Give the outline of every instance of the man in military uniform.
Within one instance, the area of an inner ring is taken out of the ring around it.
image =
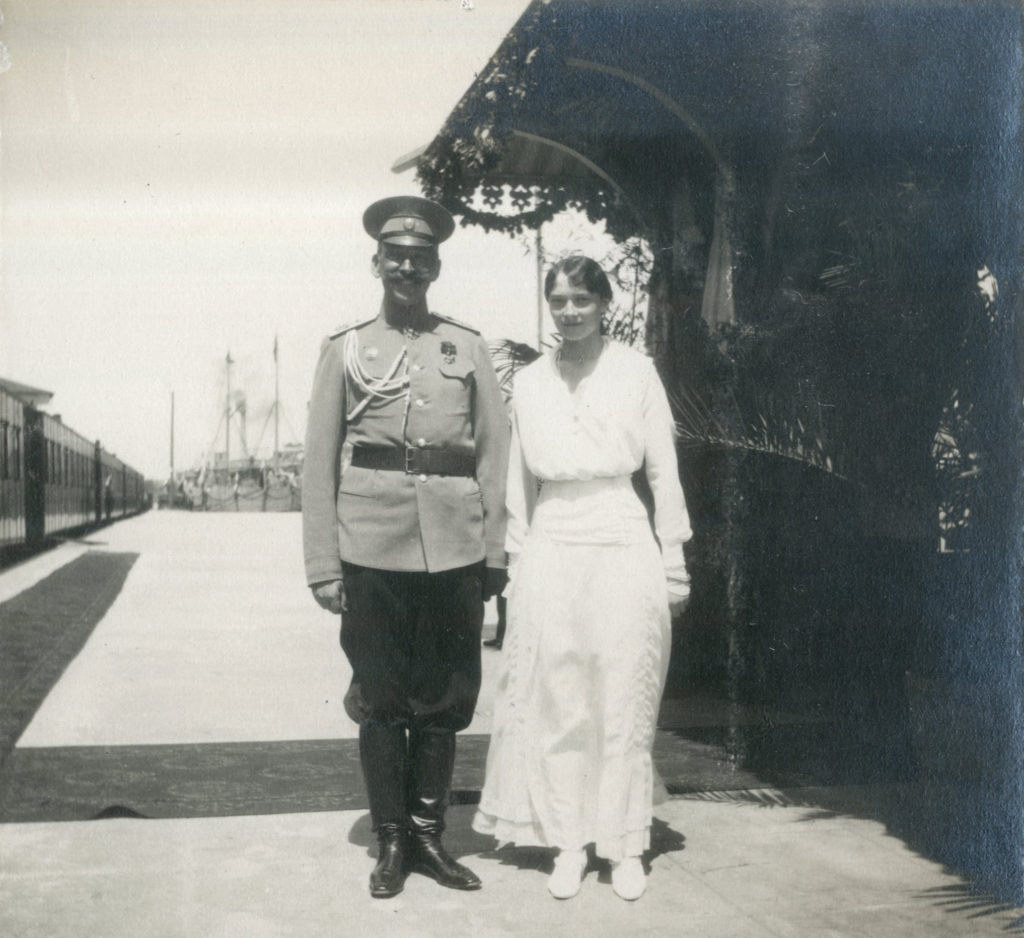
[[[484,340],[475,329],[427,310],[426,293],[441,269],[437,245],[451,235],[455,222],[441,205],[413,196],[376,201],[363,215],[364,229],[378,242],[371,269],[384,288],[379,314],[333,333],[323,342],[309,408],[302,499],[305,560],[308,581],[318,605],[341,616],[341,644],[354,672],[344,706],[359,726],[359,749],[380,856],[370,878],[371,895],[385,899],[400,892],[409,870],[423,872],[449,888],[476,889],[480,879],[449,856],[440,843],[454,762],[455,732],[470,724],[480,685],[480,638],[484,602],[504,586],[504,488],[508,448],[507,414]]]

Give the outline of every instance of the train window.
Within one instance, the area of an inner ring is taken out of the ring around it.
[[[11,428],[13,432],[11,442],[12,444],[10,454],[11,474],[11,478],[18,480],[21,478],[21,427],[15,426]]]
[[[9,467],[9,425],[7,419],[0,421],[0,478],[6,479],[10,478]]]

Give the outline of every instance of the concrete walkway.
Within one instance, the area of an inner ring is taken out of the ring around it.
[[[102,794],[117,788],[119,809],[101,812],[98,820],[0,824],[0,936],[131,938],[369,935],[392,936],[611,935],[722,936],[965,936],[1023,934],[1022,910],[998,905],[892,836],[869,813],[870,793],[856,788],[771,790],[711,748],[685,750],[679,734],[659,737],[659,767],[668,782],[677,764],[705,758],[707,787],[691,786],[657,808],[647,894],[633,905],[616,899],[602,863],[593,862],[577,899],[558,903],[546,893],[547,852],[496,847],[470,830],[472,803],[450,809],[448,843],[485,881],[481,892],[450,892],[417,875],[394,901],[373,901],[365,888],[375,849],[351,743],[355,729],[340,706],[348,678],[332,618],[314,607],[303,585],[298,515],[159,512],[116,524],[0,575],[0,602],[11,600],[84,550],[139,554],[119,595],[30,721],[3,770],[45,755],[74,781]],[[145,774],[125,767],[156,755],[179,760],[164,802],[177,816],[132,817],[123,797]],[[485,683],[476,719],[466,735],[457,772],[463,795],[479,784],[498,654],[485,649]],[[270,813],[250,813],[228,790],[271,784],[345,798],[348,809],[308,809],[300,798]],[[664,718],[676,727],[712,723],[722,710],[714,700],[671,701]],[[298,742],[348,753],[340,782],[321,764],[296,758]],[[268,751],[279,755],[252,764],[224,753]],[[116,775],[97,777],[97,764],[121,766]],[[60,804],[43,804],[44,816],[62,817]],[[187,811],[196,798],[206,798],[206,811]],[[203,753],[194,763],[180,754]]]

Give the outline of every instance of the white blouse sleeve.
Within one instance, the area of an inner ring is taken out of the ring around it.
[[[516,561],[527,533],[537,497],[537,480],[527,466],[524,460],[518,427],[518,420],[513,406],[511,434],[506,493],[507,520],[505,549],[509,556],[510,578],[512,567]]]
[[[686,569],[682,546],[692,535],[687,508],[679,477],[675,443],[674,421],[665,391],[652,362],[648,365],[642,405],[643,421],[645,472],[654,498],[656,534],[660,543],[670,592],[683,598],[689,594],[689,576]]]

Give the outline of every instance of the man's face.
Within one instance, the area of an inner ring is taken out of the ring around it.
[[[429,286],[439,276],[440,264],[436,247],[428,246],[400,245],[382,242],[373,258],[373,272],[375,277],[381,279],[387,299],[401,306],[411,307],[424,302]]]

